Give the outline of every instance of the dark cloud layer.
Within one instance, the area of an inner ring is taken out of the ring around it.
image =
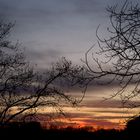
[[[16,40],[20,40],[28,49],[29,47],[28,55],[32,61],[40,63],[39,67],[43,66],[44,62],[47,61],[46,55],[50,55],[48,57],[56,55],[56,59],[58,57],[58,53],[49,54],[43,53],[48,51],[49,48],[56,51],[62,52],[61,56],[62,55],[66,55],[74,60],[79,59],[80,60],[79,56],[74,55],[74,52],[81,52],[83,53],[93,44],[88,42],[94,42],[95,35],[95,31],[97,27],[100,23],[104,25],[106,23],[106,19],[105,8],[109,5],[115,4],[117,0],[103,0],[105,1],[99,0],[19,0],[4,0],[0,0],[0,19],[13,22],[17,21],[16,22],[14,37],[12,37]],[[120,0],[116,3],[120,3],[124,0]],[[69,52],[73,52],[73,54],[65,54]],[[39,49],[37,47],[39,43]],[[35,43],[28,43],[33,42]]]
[[[95,30],[99,24],[106,24],[105,9],[107,5],[111,5],[116,3],[120,3],[124,0],[117,0],[119,1],[113,0],[19,0],[11,0],[0,0],[0,19],[12,21],[16,21],[15,31],[16,30],[14,39],[19,39],[23,44],[23,45],[27,46],[27,51],[29,47],[28,55],[32,61],[39,62],[43,61],[40,65],[40,68],[48,58],[52,57],[56,58],[60,55],[65,55],[66,52],[77,52],[82,50],[83,54],[89,48],[92,43],[84,43],[89,42],[94,40],[95,34]],[[81,59],[76,56],[70,56],[73,60],[77,59]],[[28,43],[33,42],[35,43]],[[137,1],[139,0],[134,0]],[[49,52],[52,51],[54,52]]]

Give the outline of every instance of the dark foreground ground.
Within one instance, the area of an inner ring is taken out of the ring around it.
[[[127,123],[126,129],[122,130],[116,130],[114,129],[110,130],[106,130],[102,129],[97,131],[92,132],[87,130],[88,129],[76,129],[72,128],[60,129],[52,129],[46,130],[48,129],[43,129],[40,124],[36,122],[24,123],[11,123],[4,127],[0,127],[0,140],[23,140],[65,140],[136,140],[138,139],[139,140],[140,134],[140,119],[136,120],[133,120]]]

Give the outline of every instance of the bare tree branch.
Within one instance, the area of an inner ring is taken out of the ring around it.
[[[49,106],[56,108],[62,115],[63,109],[63,105],[68,104],[73,106],[78,104],[82,100],[78,100],[70,95],[66,94],[66,89],[67,85],[72,88],[76,86],[82,87],[82,83],[87,81],[82,79],[84,79],[84,68],[76,65],[72,65],[71,61],[69,61],[63,58],[58,62],[54,64],[51,68],[47,70],[43,73],[35,72],[33,67],[31,67],[29,62],[27,62],[24,53],[20,47],[20,43],[13,44],[8,40],[8,36],[11,31],[11,28],[15,25],[11,23],[7,24],[0,22],[0,120],[1,124],[5,124],[13,120],[23,118],[29,117],[30,115],[33,116],[36,114],[39,107],[45,107]],[[58,83],[66,83],[63,86]]]
[[[101,50],[95,54],[99,55],[103,59],[101,60],[92,55],[94,63],[96,66],[89,65],[88,58],[92,49],[90,49],[86,52],[85,57],[85,63],[87,68],[88,74],[94,79],[92,80],[97,80],[97,81],[106,79],[107,76],[109,80],[104,82],[106,84],[110,84],[114,82],[115,82],[120,86],[120,90],[115,94],[112,95],[111,98],[118,96],[120,96],[124,105],[128,106],[130,100],[134,102],[133,106],[131,103],[131,106],[135,107],[139,107],[140,104],[137,103],[138,99],[139,101],[140,91],[140,9],[138,4],[134,4],[126,0],[124,4],[121,6],[116,5],[114,6],[108,7],[107,10],[109,14],[111,26],[107,29],[109,36],[105,38],[103,38],[99,37],[99,27],[101,26],[98,26],[96,33],[98,41],[98,45],[100,49]],[[133,85],[133,88],[131,88],[131,92],[127,94],[123,92],[125,91],[131,86],[129,85]],[[136,99],[136,104],[135,105],[135,101]]]

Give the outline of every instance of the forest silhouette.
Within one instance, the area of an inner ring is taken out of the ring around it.
[[[128,121],[125,128],[121,130],[115,129],[100,129],[93,131],[89,131],[91,130],[87,128],[89,127],[80,128],[76,128],[70,127],[58,129],[56,127],[52,127],[49,129],[47,129],[43,128],[39,122],[12,122],[3,127],[0,127],[0,130],[1,138],[8,139],[26,139],[45,140],[49,139],[74,140],[78,139],[81,140],[119,140],[117,139],[130,140],[134,138],[134,137],[138,138],[139,137],[140,127],[140,116],[138,117],[136,117]]]

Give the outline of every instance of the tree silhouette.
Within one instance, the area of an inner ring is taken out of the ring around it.
[[[132,118],[127,122],[125,130],[125,133],[128,138],[129,139],[133,139],[135,137],[139,137],[140,127],[140,116],[136,116]]]
[[[133,133],[131,132],[135,132],[139,131],[140,127],[140,116],[136,116],[138,117],[135,117],[131,119],[127,122],[126,128],[129,132]]]
[[[40,107],[53,107],[58,113],[63,113],[62,107],[67,103],[70,103],[70,105],[75,105],[79,102],[75,98],[65,93],[66,89],[66,85],[73,86],[79,85],[83,82],[77,77],[82,75],[83,71],[82,67],[72,65],[72,63],[63,58],[58,62],[50,67],[50,68],[43,73],[35,72],[33,67],[31,67],[29,62],[26,59],[22,49],[19,43],[13,44],[7,39],[14,25],[11,23],[6,24],[0,21],[0,123],[5,124],[13,120],[21,119],[33,116],[36,114]],[[63,84],[63,89],[59,83]]]
[[[93,51],[93,53],[92,57],[95,65],[93,66],[89,60],[89,56],[92,51],[93,47],[88,50],[85,55],[85,62],[89,76],[91,80],[97,80],[98,82],[102,82],[102,84],[108,84],[115,83],[120,86],[120,90],[115,94],[111,95],[111,97],[113,97],[120,96],[122,100],[123,105],[126,107],[130,107],[134,108],[140,106],[139,98],[140,94],[140,9],[138,4],[134,4],[127,1],[125,1],[125,2],[122,6],[118,5],[108,7],[107,10],[109,12],[110,22],[110,26],[107,30],[107,34],[105,34],[109,37],[103,38],[99,37],[99,26],[97,29],[97,34],[99,50],[96,54]],[[130,91],[126,92],[123,91],[127,90],[130,86],[131,85],[132,85]],[[95,55],[98,55],[97,58]]]

